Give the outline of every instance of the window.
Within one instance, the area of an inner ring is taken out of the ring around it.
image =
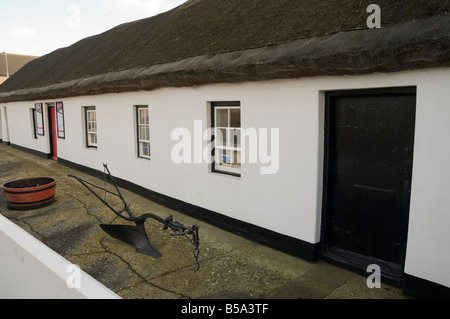
[[[138,152],[138,158],[151,159],[150,138],[150,130],[149,115],[149,111],[148,106],[136,106],[137,120],[137,130]]]
[[[97,132],[97,122],[96,111],[95,107],[86,107],[85,110],[86,133],[86,144],[88,148],[97,148],[98,139]]]
[[[241,137],[242,133],[241,124],[241,113],[240,102],[217,102],[212,104],[212,120],[214,148],[213,154],[215,158],[212,168],[212,172],[218,172],[236,176],[240,176],[241,170]]]

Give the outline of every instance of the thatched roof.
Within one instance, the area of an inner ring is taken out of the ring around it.
[[[366,23],[368,17],[367,8],[374,1],[348,0],[341,1],[279,0],[192,0],[168,12],[149,18],[121,25],[105,33],[90,37],[33,61],[0,86],[0,101],[10,101],[61,98],[71,96],[152,89],[169,86],[189,86],[213,83],[324,75],[363,74],[374,72],[389,72],[420,68],[450,66],[449,53],[450,18],[448,0],[410,0],[406,1],[376,0],[382,11],[382,29],[368,29]]]

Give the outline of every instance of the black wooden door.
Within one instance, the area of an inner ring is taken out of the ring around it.
[[[409,211],[414,140],[416,99],[415,92],[389,91],[362,91],[329,93],[327,109],[328,133],[327,201],[326,206],[327,246],[329,250],[346,257],[348,263],[361,263],[360,267],[366,267],[371,263],[386,263],[397,276],[404,262]]]

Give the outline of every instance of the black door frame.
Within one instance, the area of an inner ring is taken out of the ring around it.
[[[320,238],[319,253],[320,258],[326,261],[355,272],[367,275],[366,269],[362,269],[353,263],[348,263],[342,260],[337,259],[332,256],[328,256],[327,252],[329,248],[329,222],[328,218],[329,214],[328,201],[329,196],[328,192],[330,185],[329,177],[330,169],[330,131],[331,119],[330,115],[331,105],[331,100],[333,97],[346,96],[361,96],[400,95],[405,94],[417,96],[417,87],[412,86],[400,87],[373,89],[365,89],[345,90],[329,91],[325,93],[324,129],[324,157],[323,176],[321,230]],[[406,227],[405,242],[405,246],[403,254],[402,266],[402,277],[404,277],[404,269],[406,258],[407,235],[408,230]],[[382,272],[382,277],[392,284],[397,284],[402,278],[385,277]],[[410,184],[412,184],[412,164],[411,167],[411,175]],[[408,221],[409,219],[409,206],[408,208]]]

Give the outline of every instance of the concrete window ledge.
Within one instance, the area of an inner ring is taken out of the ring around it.
[[[1,215],[0,216],[0,262],[1,266],[0,277],[0,299],[120,299],[120,297],[71,263]]]

